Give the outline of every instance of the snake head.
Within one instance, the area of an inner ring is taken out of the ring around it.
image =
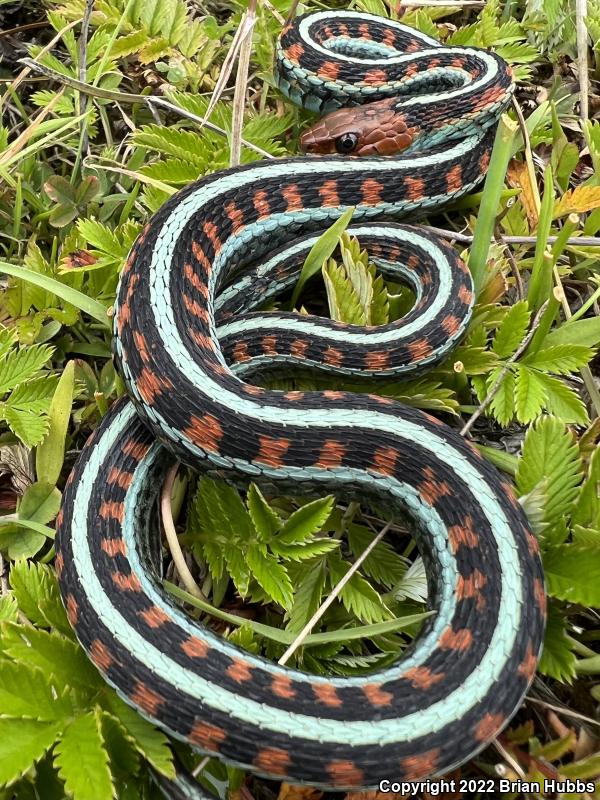
[[[311,154],[348,154],[362,156],[393,155],[408,149],[418,132],[417,128],[409,127],[403,114],[396,113],[393,106],[398,102],[394,97],[363,106],[351,108],[343,108],[327,115],[301,135],[300,147],[303,152]]]

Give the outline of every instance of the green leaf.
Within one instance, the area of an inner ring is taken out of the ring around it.
[[[405,562],[388,542],[382,540],[374,548],[369,555],[363,562],[361,568],[367,576],[387,587],[391,587],[400,581],[406,572],[407,566]],[[355,558],[358,558],[372,541],[374,534],[363,526],[352,524],[347,529],[348,543]]]
[[[295,569],[292,575],[296,588],[293,604],[288,614],[289,620],[285,629],[296,634],[301,631],[320,605],[326,579],[325,559],[320,559],[309,564],[305,564]]]
[[[279,563],[274,557],[262,552],[256,544],[252,544],[247,548],[246,559],[253,576],[258,583],[271,598],[286,609],[291,607],[293,599],[293,588],[288,574],[284,566]]]
[[[41,759],[49,748],[53,745],[61,730],[62,724],[58,722],[42,722],[34,720],[10,719],[0,718],[0,785],[9,784],[22,775],[37,761]]]
[[[39,412],[22,410],[18,408],[13,408],[7,405],[1,413],[12,431],[25,445],[32,447],[37,445],[42,441],[48,430],[49,426],[49,422],[47,416],[40,416]]]
[[[173,759],[173,755],[169,747],[167,736],[155,728],[135,711],[121,700],[116,694],[111,693],[107,699],[107,704],[126,730],[138,751],[157,771],[169,778],[173,779],[176,775]]]
[[[106,328],[111,329],[106,307],[96,300],[77,290],[53,278],[18,265],[13,265],[0,260],[0,273],[4,273],[38,286],[54,294],[97,320]]]
[[[512,419],[514,415],[515,374],[509,370],[503,376],[499,387],[490,404],[491,409],[494,415],[500,424],[506,426]],[[490,373],[487,384],[488,391],[493,387],[502,369],[499,367]]]
[[[528,423],[537,418],[543,409],[545,400],[544,389],[541,383],[538,379],[535,371],[520,364],[517,367],[515,375],[515,391],[514,395],[515,407],[515,413],[518,420],[523,423]]]
[[[331,259],[323,265],[322,272],[327,294],[330,316],[334,320],[357,325],[364,325],[368,323],[367,310],[361,303],[361,299],[352,282],[342,267],[337,264]]]
[[[18,618],[18,605],[14,596],[12,593],[0,597],[0,623],[8,621],[15,622]]]
[[[52,486],[56,484],[60,475],[64,459],[65,443],[68,425],[72,407],[74,388],[74,373],[75,361],[70,361],[64,369],[55,392],[49,411],[50,428],[46,437],[42,444],[38,446],[36,453],[36,471],[38,479]]]
[[[80,234],[85,238],[87,242],[100,251],[106,253],[119,253],[122,249],[122,245],[112,229],[105,225],[93,219],[80,219],[77,223],[77,228]]]
[[[321,270],[322,266],[332,254],[338,244],[339,238],[350,222],[355,208],[349,208],[319,238],[312,247],[305,260],[291,299],[291,308],[295,307],[302,288],[310,278]]]
[[[104,745],[99,712],[91,712],[74,720],[64,731],[54,751],[54,762],[59,771],[59,776],[65,783],[66,792],[76,800],[109,800],[116,796],[109,766],[109,757]]]
[[[510,308],[496,334],[493,344],[493,351],[501,358],[506,358],[511,356],[517,349],[525,335],[529,324],[530,314],[528,307],[527,301],[523,300],[517,303]]]
[[[18,508],[18,514],[20,519],[29,520],[43,524],[50,522],[56,517],[60,509],[61,497],[60,491],[53,485],[41,482],[37,482],[28,486],[20,501]]]
[[[310,559],[316,556],[326,554],[338,548],[340,544],[339,540],[327,538],[315,538],[295,544],[286,545],[274,540],[271,542],[270,547],[273,553],[287,560],[300,561]]]
[[[23,664],[6,661],[0,661],[0,707],[4,716],[45,720],[56,720],[72,714],[74,710],[73,702],[70,694],[64,690],[62,684],[52,685],[41,670],[28,664]]]
[[[194,499],[191,511],[195,524],[210,536],[221,534],[230,540],[247,541],[253,538],[255,533],[251,518],[236,490],[225,482],[203,477],[199,483],[198,490]]]
[[[52,356],[53,348],[46,345],[34,345],[27,347],[23,347],[18,350],[14,350],[6,354],[0,363],[0,394],[4,394],[14,388],[19,384],[37,375],[42,367]]]
[[[538,666],[539,671],[545,675],[560,681],[571,683],[576,674],[576,657],[572,649],[571,643],[568,637],[564,617],[560,610],[554,603],[549,603],[548,613],[542,654]]]
[[[67,619],[61,599],[56,576],[51,567],[43,564],[21,560],[12,565],[10,573],[10,583],[20,609],[32,623],[41,627],[55,627],[67,636],[72,637],[72,629]]]
[[[594,352],[592,348],[580,345],[570,344],[564,344],[547,347],[527,356],[519,363],[546,372],[563,375],[578,370],[592,359]]]
[[[334,496],[327,496],[306,504],[291,514],[273,541],[280,545],[298,544],[308,539],[316,533],[320,531],[330,515],[334,504]]]
[[[80,646],[71,640],[67,639],[55,632],[51,633],[31,626],[6,622],[0,627],[0,648],[17,663],[41,669],[45,675],[56,678],[59,686],[69,685],[96,690],[102,686],[98,673]]]
[[[549,525],[555,525],[562,517],[570,514],[582,479],[582,465],[577,446],[573,437],[560,421],[551,417],[542,417],[528,430],[523,447],[522,456],[517,467],[516,484],[519,495],[527,495],[536,487],[542,483],[546,499],[544,506],[544,520]]]
[[[282,525],[282,521],[277,513],[267,502],[256,484],[251,484],[247,494],[247,504],[251,519],[259,536],[262,541],[268,541],[271,537]]]
[[[582,486],[577,502],[574,507],[572,515],[573,523],[582,526],[592,526],[600,531],[600,447],[596,447],[590,460],[587,476]]]
[[[356,571],[339,593],[340,598],[347,611],[353,614],[363,622],[372,623],[388,620],[393,616],[373,587]],[[337,554],[332,554],[328,560],[330,572],[330,582],[333,589],[342,579],[351,566]]]
[[[563,544],[549,549],[544,556],[544,570],[549,594],[559,599],[574,603],[579,603],[586,606],[600,607],[600,561],[597,548],[573,544]]]
[[[567,386],[562,380],[540,372],[538,378],[542,385],[545,392],[545,404],[549,413],[557,417],[565,423],[570,423],[584,425],[589,422],[587,411],[583,402],[576,393]]]
[[[228,571],[241,597],[247,597],[249,585],[251,575],[242,550],[237,544],[225,544],[222,549],[226,562]]]
[[[593,318],[577,320],[573,322],[566,322],[556,329],[550,332],[544,339],[544,349],[561,345],[573,345],[590,347],[594,347],[600,343],[600,317],[593,317]]]

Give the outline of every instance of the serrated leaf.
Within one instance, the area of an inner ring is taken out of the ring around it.
[[[529,423],[538,417],[544,406],[545,397],[543,387],[536,374],[533,370],[529,369],[521,364],[519,364],[516,370],[514,399],[515,403],[515,413],[518,420],[523,423]]]
[[[12,593],[0,597],[0,622],[7,622],[5,621],[15,622],[18,618],[18,605],[14,596]]]
[[[566,322],[556,329],[550,332],[545,338],[543,344],[545,349],[553,346],[566,345],[577,345],[581,346],[594,347],[600,343],[600,317],[593,317],[593,318],[577,320],[570,322]]]
[[[299,572],[301,579],[296,578],[294,582],[297,586],[294,597],[294,601],[289,613],[289,621],[285,629],[293,633],[299,633],[320,605],[326,579],[325,559],[320,559],[313,564],[303,565]]]
[[[327,295],[330,315],[332,319],[350,324],[363,325],[367,324],[367,314],[365,308],[361,305],[360,298],[355,288],[342,267],[336,264],[333,260],[329,260],[323,267],[322,271]]]
[[[304,263],[291,299],[291,308],[295,307],[300,293],[307,280],[321,270],[322,266],[332,254],[338,244],[339,238],[349,224],[355,208],[350,208],[341,215],[319,238],[313,246],[307,256]]]
[[[332,511],[334,502],[334,496],[328,496],[306,504],[291,514],[273,540],[279,545],[288,545],[301,543],[321,530]]]
[[[53,348],[47,345],[34,345],[9,352],[0,362],[0,394],[6,393],[22,382],[35,377],[42,367],[50,358],[53,352]]]
[[[572,390],[560,379],[540,372],[537,379],[542,383],[545,393],[545,405],[549,413],[559,418],[565,423],[570,423],[583,425],[587,424],[589,420],[586,408],[583,402],[576,393]]]
[[[74,642],[56,633],[25,625],[6,622],[0,628],[0,648],[17,663],[41,669],[46,676],[54,676],[60,686],[69,685],[96,690],[102,686],[98,673],[80,646]]]
[[[315,538],[295,544],[282,544],[276,541],[271,541],[270,548],[274,554],[288,560],[300,561],[310,559],[316,556],[328,553],[338,548],[340,544],[338,540],[326,538]]]
[[[460,347],[455,350],[449,358],[452,363],[460,362],[463,367],[463,371],[468,375],[479,375],[486,374],[498,366],[498,358],[497,354],[482,347],[476,347],[468,344]]]
[[[25,664],[19,664],[7,661],[0,661],[0,707],[2,715],[9,717],[34,719],[50,721],[67,717],[73,713],[74,707],[71,695],[63,690],[63,686],[56,681],[51,683],[41,670]]]
[[[248,547],[246,555],[246,560],[254,578],[270,597],[286,609],[291,607],[293,599],[293,588],[287,570],[272,556],[261,551],[257,545],[253,544]]]
[[[248,592],[248,588],[251,575],[244,556],[241,549],[234,544],[230,545],[228,544],[223,547],[223,554],[225,558],[227,569],[232,580],[241,597],[245,597]]]
[[[11,393],[7,403],[12,408],[16,408],[22,411],[33,412],[38,414],[47,413],[50,402],[58,382],[58,376],[44,376],[19,384]]]
[[[353,614],[363,622],[368,623],[380,622],[391,619],[393,615],[385,605],[377,592],[359,573],[355,572],[340,592],[340,599],[347,611]],[[350,564],[343,560],[337,554],[333,554],[327,559],[330,572],[330,582],[333,589],[342,579],[350,568]]]
[[[248,490],[247,497],[247,504],[249,513],[255,528],[259,536],[262,541],[268,541],[280,528],[282,524],[282,520],[274,509],[269,505],[256,484],[251,484]]]
[[[13,564],[10,573],[10,583],[20,609],[28,618],[31,622],[42,627],[52,626],[69,636],[73,635],[62,604],[56,576],[51,567],[39,563],[22,560]]]
[[[247,541],[253,538],[255,532],[250,516],[236,490],[225,482],[203,477],[200,482],[191,509],[191,514],[196,525],[202,528],[211,537],[221,534],[230,540]]]
[[[42,416],[37,411],[27,411],[5,405],[2,415],[13,432],[25,445],[32,447],[38,445],[43,439],[49,428],[49,421],[46,415]]]
[[[554,603],[549,603],[548,613],[542,654],[538,666],[540,672],[554,679],[570,683],[576,675],[576,657],[572,649],[572,644],[568,638],[563,615]]]
[[[123,250],[123,246],[111,228],[93,219],[80,219],[77,223],[77,228],[79,232],[88,243],[101,252],[116,254]]]
[[[515,375],[513,371],[509,370],[503,376],[499,387],[490,404],[490,407],[495,417],[502,425],[506,425],[512,420],[514,413]],[[501,366],[491,372],[487,382],[488,392],[496,381],[501,371]]]
[[[369,577],[387,587],[393,586],[402,579],[407,569],[407,565],[388,542],[381,540],[362,563],[361,569]],[[359,557],[372,541],[374,534],[362,526],[351,524],[347,530],[348,543],[355,558]]]
[[[572,514],[573,523],[582,526],[593,526],[600,530],[600,447],[597,446],[591,457],[586,478],[583,484]]]
[[[115,795],[109,763],[108,753],[105,748],[101,728],[99,712],[91,712],[74,720],[64,731],[54,751],[54,763],[58,769],[60,778],[64,781],[66,790],[74,800],[111,800]]]
[[[549,549],[544,556],[544,569],[549,595],[562,600],[587,606],[600,607],[600,560],[597,549],[593,547],[571,544],[563,544]]]
[[[576,371],[589,362],[594,354],[592,348],[573,344],[565,344],[548,347],[540,350],[533,354],[527,355],[520,361],[520,365],[525,365],[543,371],[561,375]]]
[[[543,417],[528,430],[524,443],[522,456],[517,467],[516,484],[519,495],[526,495],[544,481],[546,500],[544,511],[544,520],[548,525],[552,525],[571,512],[582,478],[582,465],[577,446],[573,437],[560,421],[551,417]]]
[[[138,774],[140,766],[140,756],[134,745],[133,740],[117,717],[107,712],[101,712],[101,732],[110,760],[110,767],[114,777],[120,777],[130,783],[132,778]],[[117,793],[118,800],[122,800],[121,795]]]
[[[408,599],[418,602],[423,602],[427,601],[428,591],[427,575],[422,557],[418,557],[410,566],[401,580],[394,590],[394,596],[396,600],[401,601]]]
[[[62,724],[57,722],[42,722],[34,720],[0,718],[0,785],[10,784],[43,757],[46,752],[54,743],[62,728]]]
[[[163,733],[155,728],[115,694],[111,693],[107,699],[107,703],[132,739],[138,752],[156,769],[163,775],[171,779],[175,778],[176,773],[173,761],[173,755],[168,745],[168,739]]]
[[[528,307],[527,302],[524,300],[513,305],[505,316],[503,321],[495,336],[493,344],[493,351],[501,358],[506,358],[512,355],[517,349],[525,335],[529,324],[530,314]]]

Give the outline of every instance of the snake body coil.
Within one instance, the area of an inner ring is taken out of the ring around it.
[[[469,272],[451,248],[429,233],[383,221],[384,216],[423,213],[471,190],[486,170],[494,124],[513,90],[508,67],[495,55],[470,48],[447,48],[397,23],[351,12],[321,12],[298,18],[282,33],[278,54],[281,89],[310,109],[333,112],[303,138],[306,149],[322,153],[351,149],[363,158],[334,155],[257,163],[211,175],[179,192],[161,208],[136,242],[122,274],[116,310],[114,354],[132,400],[117,402],[85,447],[67,485],[58,525],[57,564],[64,601],[78,638],[108,682],[146,717],[195,747],[266,776],[337,788],[376,786],[383,777],[408,780],[442,774],[476,753],[500,731],[518,706],[534,674],[544,626],[545,600],[537,543],[508,484],[464,439],[434,418],[384,397],[343,392],[280,392],[259,388],[243,380],[258,371],[301,366],[354,376],[407,374],[442,360],[464,332],[474,300]],[[151,510],[172,455],[197,468],[299,494],[334,492],[339,497],[363,498],[413,518],[428,574],[432,615],[411,651],[394,666],[362,677],[326,678],[284,668],[240,650],[186,616],[160,590],[159,537]],[[251,311],[296,281],[300,263],[320,233],[349,207],[355,207],[352,229],[384,272],[411,284],[417,297],[413,310],[399,322],[375,328],[360,328],[309,316]],[[400,157],[385,158],[392,139],[406,150]]]

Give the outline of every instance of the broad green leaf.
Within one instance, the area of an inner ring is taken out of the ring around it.
[[[61,738],[54,751],[54,762],[59,771],[59,775],[64,782],[66,790],[73,800],[111,800],[115,795],[109,763],[109,758],[104,743],[99,712],[91,712],[74,720],[63,732]]]
[[[61,376],[48,412],[50,427],[46,437],[36,450],[36,471],[38,479],[52,486],[56,484],[60,475],[64,459],[65,443],[68,425],[72,407],[74,388],[74,361],[70,361],[66,366]]]
[[[97,320],[106,328],[111,329],[106,307],[99,302],[77,290],[49,276],[35,272],[24,267],[0,261],[0,273],[4,273],[36,285],[54,294]]]
[[[19,384],[11,393],[7,403],[11,408],[39,414],[47,412],[53,395],[58,382],[58,377],[54,376],[44,375],[44,376]]]
[[[251,484],[247,494],[247,506],[255,528],[259,536],[262,541],[268,541],[271,537],[282,525],[282,521],[276,511],[267,502],[256,484]]]
[[[333,223],[329,229],[322,234],[312,247],[306,258],[291,299],[291,307],[294,308],[296,304],[301,291],[307,280],[320,271],[323,265],[332,254],[338,244],[339,238],[350,222],[355,209],[349,208]]]
[[[592,317],[592,318],[577,320],[573,322],[566,322],[556,329],[550,332],[545,338],[543,342],[544,349],[561,345],[574,345],[590,347],[594,347],[600,344],[600,317]]]
[[[85,239],[90,244],[98,250],[107,253],[119,253],[123,248],[121,243],[111,228],[93,219],[80,219],[77,223],[77,228],[79,232]]]
[[[549,594],[562,600],[587,606],[600,607],[600,561],[597,548],[573,544],[563,544],[549,549],[544,557],[544,570]]]
[[[141,758],[134,745],[133,740],[117,717],[104,711],[101,715],[101,734],[110,759],[110,767],[114,778],[124,780],[131,784],[132,778],[139,773]],[[116,788],[118,800],[122,800],[122,796]]]
[[[107,704],[126,730],[138,751],[153,767],[168,778],[174,778],[176,773],[173,761],[173,755],[169,747],[167,736],[155,728],[135,711],[121,700],[116,694],[111,693],[107,699]]]
[[[539,484],[544,483],[546,501],[544,507],[544,520],[549,526],[557,523],[562,517],[570,514],[577,496],[582,478],[582,465],[577,446],[572,435],[559,420],[551,417],[541,417],[528,431],[524,442],[522,455],[517,469],[516,484],[519,495],[527,495]]]
[[[388,620],[393,616],[373,587],[356,571],[339,593],[340,598],[345,608],[363,622],[372,623]],[[328,560],[330,572],[330,581],[332,589],[342,580],[351,565],[336,554],[332,554]]]
[[[576,675],[575,665],[576,659],[572,646],[568,638],[563,614],[552,601],[549,605],[543,649],[538,668],[540,672],[554,679],[570,683]]]
[[[334,502],[334,496],[328,496],[306,504],[291,514],[284,524],[274,540],[279,544],[296,544],[304,541],[320,531],[327,520],[333,508]]]
[[[526,334],[529,323],[530,314],[526,300],[521,300],[510,308],[495,336],[493,347],[494,352],[501,358],[506,358],[512,355],[517,349]]]
[[[407,567],[405,562],[388,542],[381,540],[362,563],[361,569],[367,576],[389,588],[399,582],[405,574]],[[348,543],[354,557],[358,558],[372,541],[374,534],[363,526],[352,524],[347,529]]]
[[[16,663],[2,660],[0,664],[0,707],[3,715],[8,717],[27,718],[42,720],[56,720],[71,715],[75,709],[70,693],[65,691],[61,682],[56,681],[52,682],[45,676],[43,671],[28,664]]]
[[[273,557],[260,551],[257,545],[251,543],[246,553],[246,559],[253,576],[258,583],[271,598],[286,609],[291,607],[293,599],[293,588],[288,574],[284,566]]]
[[[62,723],[58,722],[44,722],[28,719],[14,719],[0,718],[0,785],[5,785],[12,782],[27,771],[36,762],[41,759],[49,748],[53,745],[61,731]]]

